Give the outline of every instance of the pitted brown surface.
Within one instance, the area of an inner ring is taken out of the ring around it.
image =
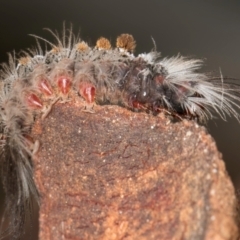
[[[34,137],[40,141],[41,146],[35,157],[35,180],[41,195],[40,222],[40,240],[95,239],[104,239],[108,240],[119,239],[156,239],[173,240],[187,239],[200,240],[204,239],[215,240],[237,239],[236,210],[236,201],[232,184],[225,170],[225,166],[213,140],[206,132],[204,128],[199,126],[194,122],[185,121],[178,123],[173,123],[162,115],[156,117],[143,113],[135,113],[116,106],[96,106],[94,114],[83,112],[78,104],[69,103],[55,105],[47,118],[36,123],[33,129]]]

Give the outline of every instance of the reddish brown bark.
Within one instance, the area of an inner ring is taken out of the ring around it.
[[[179,123],[173,123],[162,115],[154,117],[145,113],[135,113],[116,106],[96,106],[94,114],[83,112],[78,104],[74,103],[55,104],[47,119],[37,121],[33,129],[34,137],[40,141],[41,147],[34,160],[35,166],[35,180],[41,195],[40,220],[40,240],[95,239],[171,239],[218,240],[237,239],[238,232],[236,221],[236,200],[232,184],[226,172],[224,164],[213,140],[206,132],[204,128],[194,122],[183,121]]]

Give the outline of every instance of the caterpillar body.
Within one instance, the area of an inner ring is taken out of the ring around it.
[[[52,43],[47,40],[37,36],[37,48],[23,52],[25,55],[17,59],[15,54],[9,56],[9,63],[2,64],[0,76],[0,105],[1,109],[0,116],[0,137],[1,143],[0,147],[2,176],[4,189],[6,194],[6,214],[10,219],[8,230],[3,235],[11,233],[13,239],[19,239],[26,219],[26,214],[31,204],[31,198],[35,197],[39,201],[38,191],[35,186],[32,175],[33,168],[31,160],[32,155],[39,149],[39,141],[31,138],[31,128],[36,118],[41,117],[47,117],[53,104],[58,101],[63,103],[74,98],[82,98],[85,102],[84,112],[94,112],[94,104],[116,104],[134,111],[143,111],[156,115],[162,111],[180,119],[184,118],[202,121],[213,117],[215,113],[225,120],[227,116],[232,116],[238,119],[239,97],[240,88],[227,83],[221,76],[216,78],[200,72],[203,63],[202,60],[187,58],[180,55],[169,58],[161,58],[160,53],[155,50],[135,56],[134,52],[136,44],[132,36],[128,34],[118,36],[115,49],[108,39],[102,37],[97,40],[96,46],[92,47],[82,40],[69,29],[64,28],[62,36],[55,32],[48,30],[55,37],[56,43]],[[39,43],[39,39],[50,45],[51,50],[43,50]]]

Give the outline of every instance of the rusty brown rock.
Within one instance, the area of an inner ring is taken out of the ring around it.
[[[224,164],[213,140],[206,132],[204,128],[191,121],[183,121],[179,123],[173,123],[167,118],[161,115],[155,117],[144,113],[135,113],[116,106],[96,106],[94,114],[80,111],[81,107],[77,104],[71,103],[55,105],[47,118],[42,121],[38,120],[33,129],[33,135],[41,142],[41,147],[34,160],[35,168],[35,180],[41,196],[40,219],[40,240],[95,239],[121,239],[130,240],[139,239],[210,240],[237,240],[238,232],[236,221],[236,200],[232,184],[226,172]]]

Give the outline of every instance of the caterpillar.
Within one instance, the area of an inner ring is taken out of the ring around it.
[[[64,25],[62,35],[57,32],[47,29],[55,38],[55,43],[34,35],[37,43],[36,48],[23,51],[24,55],[17,58],[15,53],[9,55],[9,62],[2,64],[0,75],[0,138],[1,172],[6,198],[6,211],[2,222],[9,215],[10,221],[8,228],[3,235],[11,234],[13,239],[19,239],[33,198],[39,202],[39,195],[32,177],[33,168],[31,158],[38,151],[40,144],[38,140],[31,137],[31,128],[38,117],[46,118],[56,102],[64,103],[77,98],[84,100],[84,112],[94,113],[94,104],[109,104],[122,106],[132,111],[141,112],[156,115],[162,111],[176,119],[193,119],[202,123],[216,115],[223,119],[228,116],[232,116],[239,120],[238,112],[240,99],[240,87],[231,84],[221,76],[215,77],[200,71],[203,64],[202,60],[189,58],[179,55],[169,58],[162,58],[156,47],[148,53],[134,54],[136,43],[132,35],[128,34],[122,34],[116,38],[116,47],[112,46],[109,40],[103,37],[98,39],[95,46],[91,47],[72,32],[72,26],[67,30]],[[44,42],[52,48],[44,50],[41,46],[40,41]]]

